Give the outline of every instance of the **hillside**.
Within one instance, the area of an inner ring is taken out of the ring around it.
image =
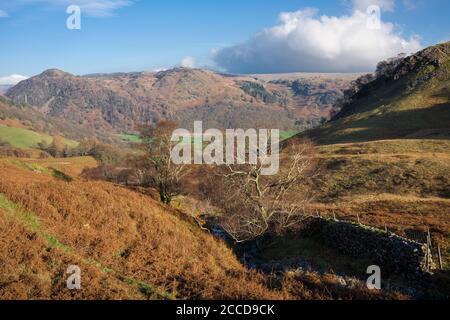
[[[110,183],[87,181],[78,176],[83,167],[96,166],[92,158],[78,158],[46,160],[29,160],[5,158],[0,160],[1,175],[0,188],[0,298],[43,299],[376,299],[403,298],[387,292],[370,292],[361,283],[353,282],[351,286],[343,286],[335,276],[328,274],[322,276],[306,272],[291,273],[276,279],[250,270],[243,266],[226,244],[200,228],[188,215],[159,203],[140,191],[133,191]],[[70,291],[65,288],[66,272],[68,265],[78,265],[82,271],[82,290]],[[70,175],[72,179],[63,179],[57,172]]]
[[[450,41],[426,49],[414,55],[405,58],[394,65],[392,69],[379,75],[376,79],[363,86],[343,107],[339,114],[326,124],[301,135],[310,137],[318,143],[322,144],[335,143],[347,143],[352,142],[402,138],[439,138],[448,139],[450,135]]]
[[[26,129],[1,125],[0,126],[0,140],[9,144],[14,147],[21,148],[27,148],[36,147],[39,143],[43,142],[48,144],[52,143],[53,139],[51,136],[44,134],[39,133]],[[73,147],[77,145],[76,141],[70,140],[65,140],[66,146]]]
[[[2,241],[9,241],[8,245],[2,243],[0,259],[2,267],[0,295],[3,299],[8,297],[39,298],[87,298],[140,299],[209,298],[276,297],[263,287],[261,279],[244,269],[226,247],[188,223],[177,218],[175,213],[153,201],[149,197],[104,183],[76,181],[69,183],[47,174],[43,167],[35,164],[28,169],[19,162],[4,161],[0,162],[2,173],[0,185],[0,212]],[[69,264],[76,264],[83,268],[86,290],[72,295],[65,289],[65,282],[61,276]],[[215,284],[228,281],[228,287],[219,290]],[[5,251],[6,248],[15,248],[15,253]]]
[[[45,141],[49,142],[50,136],[61,135],[69,140],[68,144],[74,146],[74,140],[79,140],[89,137],[95,137],[102,141],[109,142],[117,140],[110,133],[92,128],[87,128],[66,118],[47,115],[45,115],[29,106],[14,103],[7,98],[0,96],[0,140],[4,140],[18,147],[26,147],[35,146],[38,142]]]
[[[161,119],[174,119],[184,127],[191,127],[194,120],[203,120],[205,127],[218,128],[268,126],[288,130],[313,124],[330,117],[333,105],[355,76],[325,76],[315,79],[305,79],[295,85],[309,88],[310,92],[303,90],[301,94],[294,89],[292,82],[258,80],[249,76],[235,76],[218,74],[207,70],[179,68],[155,73],[143,72],[135,73],[100,74],[77,76],[58,70],[47,70],[41,74],[21,82],[9,90],[6,94],[14,103],[32,105],[43,114],[56,117],[63,117],[86,127],[121,133],[135,132],[137,123],[155,122]],[[305,94],[311,99],[304,99]]]
[[[335,215],[355,221],[359,219],[364,223],[391,230],[397,233],[423,242],[428,228],[430,228],[434,244],[439,243],[445,252],[445,265],[449,266],[450,238],[448,220],[450,189],[449,145],[450,131],[450,41],[424,50],[393,63],[391,68],[378,73],[374,80],[362,86],[343,106],[342,110],[328,123],[299,135],[311,138],[316,142],[324,175],[316,180],[317,198],[313,209],[327,216]]]

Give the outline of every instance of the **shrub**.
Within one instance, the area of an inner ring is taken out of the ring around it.
[[[117,164],[123,161],[125,156],[125,151],[115,146],[98,142],[96,139],[88,138],[90,139],[83,139],[78,146],[74,148],[67,151],[67,156],[90,156],[103,164]]]

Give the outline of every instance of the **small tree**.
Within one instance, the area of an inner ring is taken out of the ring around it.
[[[171,152],[173,148],[178,142],[171,141],[173,131],[177,129],[177,124],[171,121],[162,121],[153,126],[144,126],[140,128],[140,134],[142,139],[141,148],[145,154],[135,162],[136,174],[144,184],[154,188],[158,191],[161,201],[166,204],[170,204],[173,198],[181,193],[181,181],[186,172],[186,166],[182,165],[175,165],[172,161],[171,156]]]
[[[0,137],[0,147],[7,147],[11,146],[10,143],[4,140],[3,141]]]
[[[217,197],[225,212],[221,222],[223,229],[237,242],[252,240],[271,232],[279,232],[292,226],[307,216],[306,206],[313,196],[310,192],[293,192],[294,188],[306,184],[307,180],[316,174],[316,160],[312,143],[303,141],[286,147],[283,153],[280,173],[274,176],[262,176],[262,166],[261,162],[255,165],[235,165],[222,168],[222,187]]]
[[[47,151],[51,156],[56,157],[63,157],[66,151],[66,147],[63,136],[53,136],[53,140],[52,142],[45,151]]]
[[[99,143],[96,138],[86,138],[81,140],[78,146],[72,150],[73,155],[78,156],[91,156],[93,152],[93,151]]]

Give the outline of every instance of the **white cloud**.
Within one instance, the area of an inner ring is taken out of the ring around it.
[[[5,11],[0,9],[0,18],[4,18],[8,17],[8,13]]]
[[[372,18],[364,11],[360,11],[355,8],[352,14],[338,17],[332,16],[317,16],[317,9],[308,9],[280,14],[280,23],[274,27],[268,28],[252,36],[246,41],[240,44],[220,49],[216,49],[212,52],[213,58],[218,66],[234,73],[313,72],[360,72],[373,71],[379,61],[396,55],[401,52],[410,53],[420,50],[422,46],[417,37],[405,38],[397,32],[393,24],[380,21],[379,28],[375,28],[367,22]],[[384,8],[389,8],[387,1]],[[360,6],[362,1],[357,1]]]
[[[166,71],[169,69],[165,67],[161,67],[163,68],[156,68],[151,71],[152,72],[156,73]]]
[[[395,7],[395,0],[352,0],[354,9],[359,11],[366,12],[369,7],[373,5],[379,6],[381,10],[386,11],[394,11]]]
[[[188,57],[190,56],[183,58],[180,64],[182,66],[180,67],[189,68],[195,68],[196,66],[196,60],[192,57]]]
[[[0,78],[0,85],[15,85],[21,81],[28,79],[28,77],[26,76],[16,74],[12,74],[12,75],[1,77]]]
[[[116,10],[126,6],[129,6],[133,4],[135,0],[18,0],[25,4],[34,4],[38,2],[48,6],[67,7],[70,5],[76,5],[80,6],[82,14],[85,14],[89,16],[99,17],[112,16]]]

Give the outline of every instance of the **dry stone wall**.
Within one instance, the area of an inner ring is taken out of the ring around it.
[[[302,232],[320,239],[323,243],[343,254],[357,258],[364,258],[370,260],[374,265],[378,265],[385,273],[401,275],[406,278],[415,278],[424,274],[434,267],[427,245],[401,237],[397,235],[374,228],[355,223],[317,218],[311,218],[305,224],[304,230]]]

